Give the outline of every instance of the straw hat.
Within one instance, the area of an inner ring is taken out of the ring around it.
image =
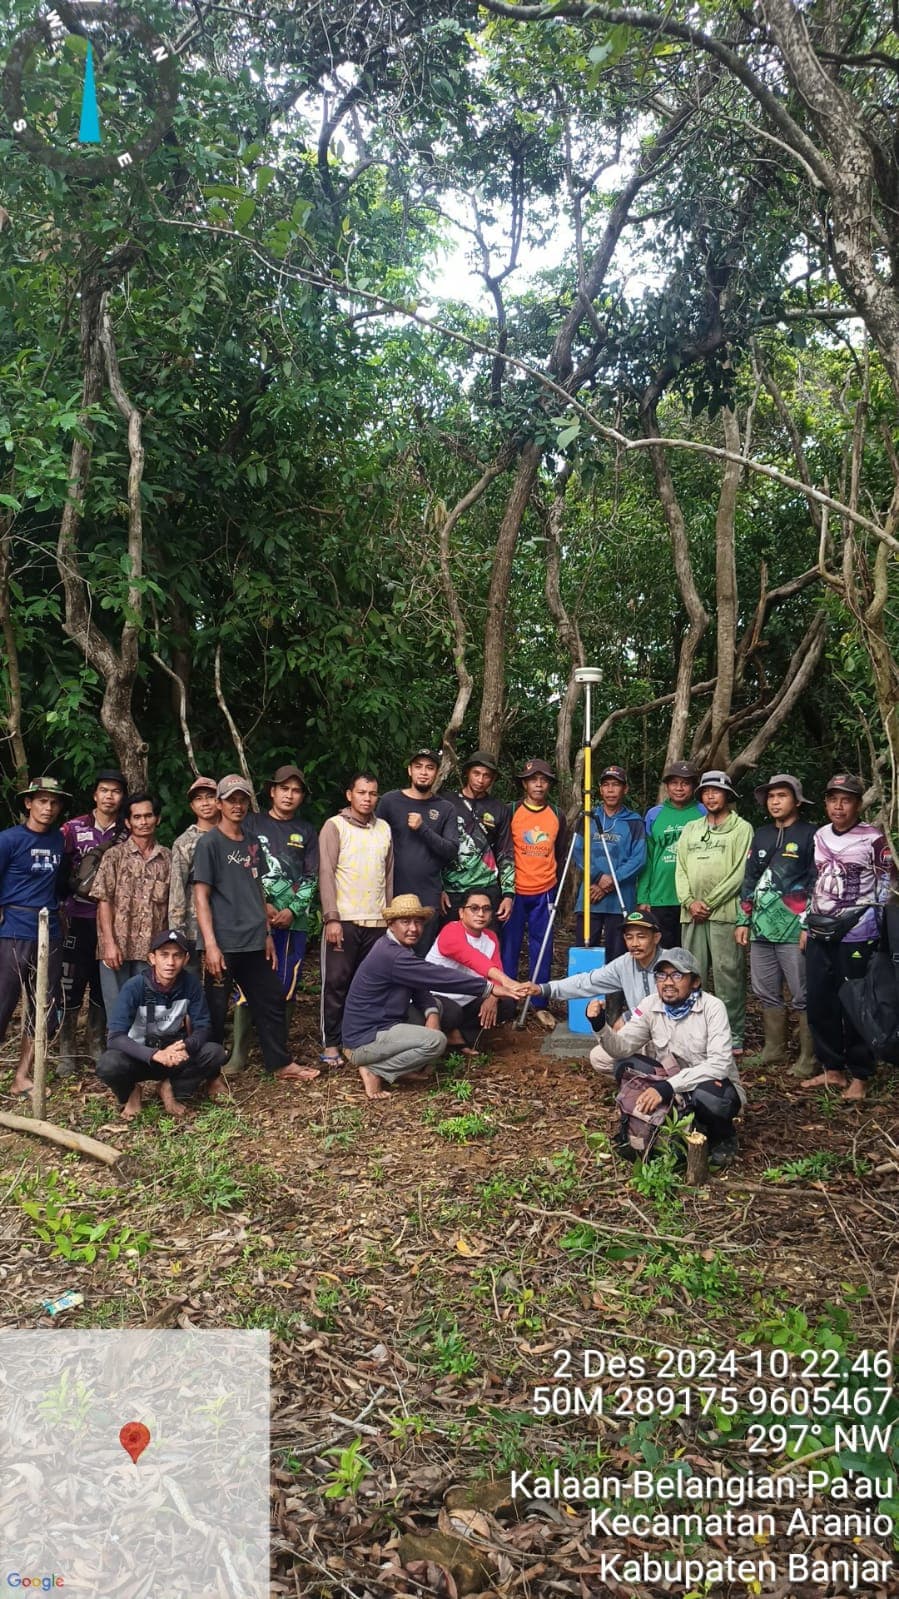
[[[405,894],[394,897],[383,913],[385,920],[389,922],[401,918],[416,918],[426,921],[431,919],[435,913],[433,908],[423,906],[415,894]]]

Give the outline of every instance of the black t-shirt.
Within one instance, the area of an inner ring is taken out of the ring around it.
[[[283,863],[286,872],[296,881],[309,876],[317,876],[319,860],[317,831],[301,814],[288,821],[280,820],[265,811],[249,814],[243,825],[247,838],[260,838],[266,840],[272,853]]]
[[[377,815],[387,821],[391,829],[394,849],[394,895],[416,893],[423,904],[439,908],[443,868],[456,857],[459,842],[456,810],[449,801],[436,795],[423,800],[408,798],[400,789],[386,793],[377,804]],[[422,816],[421,826],[414,830],[408,826],[407,817],[414,811]]]
[[[257,840],[245,838],[239,841],[228,838],[217,827],[198,838],[192,873],[194,882],[207,884],[211,890],[211,910],[217,943],[223,952],[249,951],[265,948],[268,926],[260,879],[260,846]]]

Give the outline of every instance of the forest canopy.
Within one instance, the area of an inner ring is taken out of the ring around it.
[[[501,751],[505,768],[530,753],[554,758],[566,800],[577,783],[581,717],[573,671],[586,662],[602,669],[596,744],[651,801],[663,760],[688,755],[743,777],[760,767],[797,770],[812,793],[834,768],[858,768],[896,831],[899,269],[899,41],[888,5],[770,0],[749,9],[713,0],[658,12],[604,5],[395,0],[268,4],[57,5],[55,12],[8,0],[0,20],[0,595],[3,789],[9,803],[25,771],[53,771],[83,787],[108,756],[179,808],[189,772],[243,768],[261,778],[286,757],[301,757],[316,801],[330,804],[350,767],[371,765],[393,782],[416,742],[443,741],[446,773],[475,744]],[[78,139],[88,48],[95,73],[100,144]]]

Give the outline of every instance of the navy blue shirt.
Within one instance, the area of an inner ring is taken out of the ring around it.
[[[59,935],[57,880],[64,853],[63,833],[57,828],[38,833],[20,824],[0,833],[0,908],[3,912],[0,937],[11,939],[37,939],[38,913],[44,906],[50,911],[50,936]]]
[[[342,1025],[342,1042],[347,1049],[354,1049],[372,1041],[380,1031],[407,1022],[410,1003],[415,1003],[421,1011],[434,1010],[433,991],[481,998],[487,994],[490,985],[478,974],[440,963],[426,961],[387,933],[377,942],[356,971],[347,996]]]
[[[182,1040],[189,1055],[196,1054],[209,1039],[211,1021],[203,990],[193,975],[184,970],[169,989],[163,990],[157,987],[151,975],[141,973],[130,979],[120,989],[109,1023],[108,1046],[142,1062],[149,1062],[158,1049]],[[146,1041],[149,1029],[158,1042],[148,1045]]]

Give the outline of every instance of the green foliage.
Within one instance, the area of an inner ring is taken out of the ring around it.
[[[496,1130],[494,1122],[488,1115],[477,1112],[471,1112],[466,1114],[446,1118],[436,1123],[435,1130],[439,1136],[450,1142],[465,1144],[479,1137],[492,1137]]]
[[[328,1486],[324,1490],[325,1498],[332,1499],[355,1498],[364,1480],[374,1469],[371,1462],[362,1452],[362,1439],[358,1437],[344,1449],[335,1448],[324,1452],[327,1457],[336,1459],[336,1464],[327,1475]]]
[[[62,1182],[57,1172],[51,1170],[43,1181],[20,1185],[16,1192],[17,1201],[22,1211],[31,1220],[36,1236],[51,1247],[51,1255],[75,1263],[92,1264],[99,1259],[112,1263],[123,1257],[130,1260],[139,1259],[151,1248],[150,1234],[136,1230],[112,1217],[97,1219],[96,1212],[73,1209],[71,1203],[71,1184]],[[36,1191],[42,1194],[41,1198],[28,1197]]]

